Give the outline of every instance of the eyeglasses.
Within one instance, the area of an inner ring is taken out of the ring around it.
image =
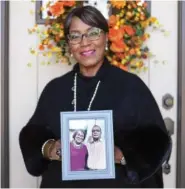
[[[99,129],[95,130],[97,129],[91,131],[94,132],[100,132],[100,130]]]
[[[89,40],[92,41],[98,40],[101,34],[101,32],[102,32],[104,31],[98,28],[94,27],[92,28],[87,32],[83,34],[82,34],[78,32],[72,32],[66,36],[68,37],[70,43],[73,44],[77,44],[81,43],[82,40],[84,36]]]

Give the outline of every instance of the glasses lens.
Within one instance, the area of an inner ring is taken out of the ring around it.
[[[97,28],[92,28],[92,29],[88,31],[87,36],[88,39],[91,40],[97,40],[100,36],[101,29]]]
[[[70,33],[68,36],[68,38],[70,42],[70,43],[75,44],[80,43],[81,39],[81,34],[79,33]]]
[[[71,33],[69,34],[68,37],[70,43],[73,44],[77,44],[81,42],[82,38],[82,36],[84,36],[89,40],[94,41],[92,40],[97,40],[100,36],[100,34],[102,30],[98,28],[91,28],[86,34],[76,33],[77,32]]]
[[[98,129],[96,130],[92,130],[92,132],[100,132],[100,130]]]

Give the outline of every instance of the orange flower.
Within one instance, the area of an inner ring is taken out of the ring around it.
[[[116,57],[120,59],[124,59],[125,57],[126,56],[122,53],[116,53]]]
[[[149,38],[149,34],[145,33],[141,38],[143,41],[147,40]]]
[[[126,44],[121,40],[118,41],[114,42],[113,42],[110,47],[110,50],[116,53],[120,53],[124,52],[125,48],[126,48]]]
[[[128,25],[124,25],[123,28],[126,33],[130,36],[133,36],[135,33],[135,29]]]
[[[118,41],[122,39],[123,39],[123,35],[124,35],[123,31],[119,29],[111,29],[113,28],[109,29],[109,32],[108,37],[110,41],[115,42],[113,41]]]
[[[64,13],[64,10],[65,12],[63,5],[64,7],[64,3],[60,1],[57,2],[53,5],[49,7],[49,9],[50,13],[54,16],[58,16],[57,17]]]
[[[52,44],[48,44],[47,48],[50,49],[54,46]]]
[[[134,55],[136,53],[135,49],[131,48],[129,51],[130,56],[131,55]]]
[[[145,8],[149,7],[148,6],[147,2],[145,2],[141,5]]]
[[[120,9],[125,7],[126,3],[126,1],[110,0],[111,3],[113,7]]]
[[[75,1],[70,1],[72,0],[68,1],[63,1],[63,5],[66,6],[71,7],[75,5]]]
[[[119,68],[125,71],[128,71],[128,67],[121,64],[120,63]]]
[[[55,37],[55,41],[58,42],[60,41],[60,39],[59,35],[56,35]]]
[[[116,25],[118,19],[115,15],[111,15],[109,18],[109,19],[108,23],[110,27],[112,27]]]
[[[40,44],[42,45],[39,45],[39,49],[40,51],[44,50],[44,45]]]

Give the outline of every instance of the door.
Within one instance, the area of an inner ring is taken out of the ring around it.
[[[33,113],[39,96],[45,85],[53,78],[65,73],[71,69],[71,67],[65,64],[40,65],[44,61],[48,61],[47,57],[44,58],[41,53],[34,56],[29,53],[29,49],[38,45],[38,40],[37,36],[28,34],[26,29],[33,27],[35,23],[35,20],[33,12],[35,11],[35,4],[29,1],[10,1],[10,72],[10,133],[10,187],[25,187],[34,188],[39,186],[38,184],[40,180],[29,175],[26,170],[23,162],[18,143],[18,136],[21,129],[26,123]],[[164,179],[165,187],[176,188],[176,136],[177,132],[176,130],[177,98],[176,100],[177,92],[177,2],[175,1],[152,1],[151,8],[152,15],[156,16],[164,27],[170,33],[169,37],[164,35],[165,32],[156,31],[151,33],[151,38],[148,43],[151,50],[156,56],[151,60],[146,62],[148,67],[148,71],[139,75],[151,90],[158,104],[164,118],[170,118],[174,123],[174,134],[172,135],[173,145],[172,155],[170,161],[171,169],[169,174],[164,174]],[[162,100],[166,94],[170,94],[173,98],[174,105],[169,109],[165,109],[162,104]],[[54,61],[55,57],[51,56],[50,62]],[[32,65],[30,68],[26,66],[28,63]]]

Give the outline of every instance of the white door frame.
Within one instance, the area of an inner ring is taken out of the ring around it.
[[[1,45],[0,48],[1,52],[0,56],[1,60],[0,69],[1,74],[0,93],[1,100],[0,107],[1,107],[0,116],[1,125],[0,126],[1,140],[0,144],[1,148],[1,162],[0,166],[1,170],[1,188],[9,188],[9,128],[9,98],[8,100],[9,92],[9,32],[9,1],[0,1],[0,31],[1,29],[0,36]],[[185,178],[184,180],[185,171],[185,116],[182,115],[185,111],[185,1],[179,1],[178,4],[178,47],[178,102],[177,123],[178,127],[177,128],[177,172],[176,179],[177,181],[176,186],[179,188],[185,188]]]
[[[1,161],[0,165],[1,169],[0,174],[1,172],[1,188],[9,188],[9,125],[8,121],[9,113],[9,101],[8,97],[9,91],[9,83],[8,85],[9,77],[9,70],[8,72],[9,66],[9,1],[0,1],[0,24],[1,22],[0,29],[0,43],[1,41],[0,48],[1,51],[0,56],[1,60],[0,67],[0,73],[1,77],[0,90],[1,94],[0,95],[1,99],[0,106],[1,107],[0,114],[0,118],[1,124],[0,128],[1,138]]]

